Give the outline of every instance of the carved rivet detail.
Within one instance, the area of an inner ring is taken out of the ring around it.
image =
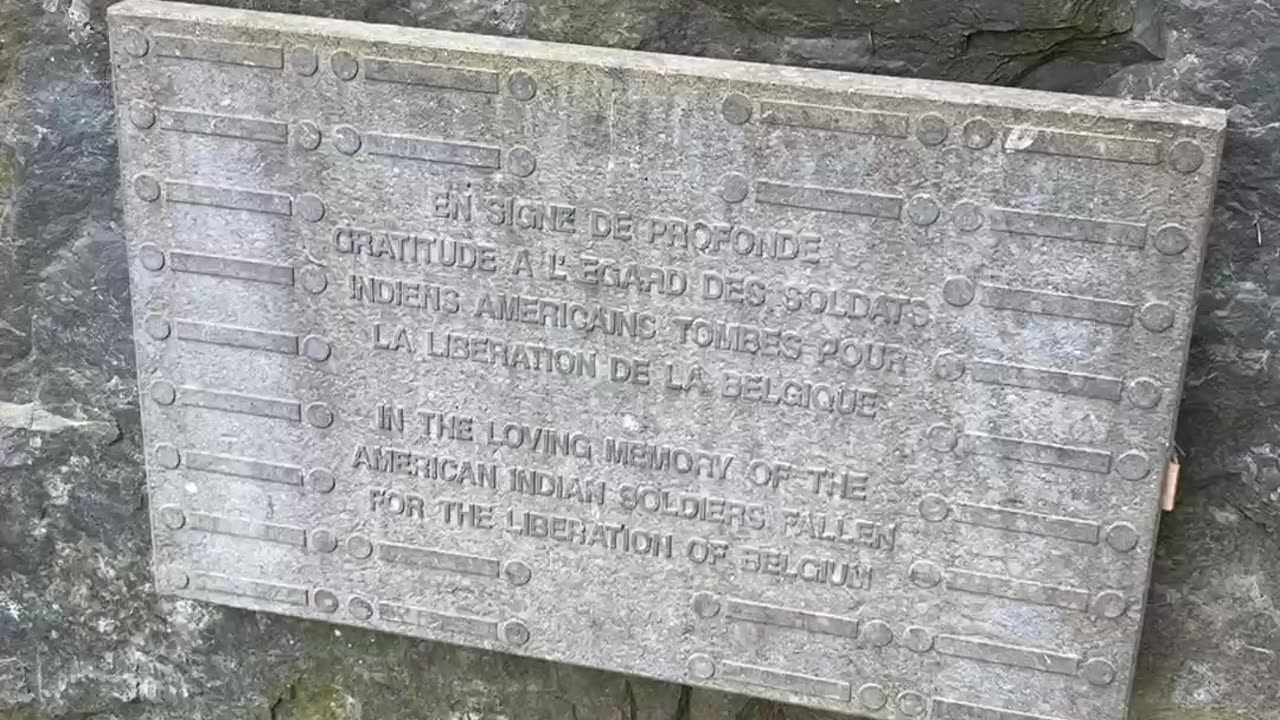
[[[975,290],[974,283],[966,277],[960,276],[951,276],[944,281],[942,292],[944,301],[953,306],[962,307],[971,303],[974,298]]]
[[[319,428],[327,428],[333,424],[335,417],[333,411],[325,403],[313,403],[307,406],[305,413],[307,422],[313,426]]]
[[[336,594],[329,590],[322,589],[314,591],[312,599],[314,607],[324,613],[331,613],[335,612],[339,609],[340,603]]]
[[[148,104],[141,102],[134,102],[130,104],[128,115],[131,123],[136,127],[140,129],[147,129],[152,127],[156,121],[156,115],[154,109]]]
[[[331,492],[335,486],[335,480],[333,475],[330,471],[323,469],[314,469],[308,475],[307,480],[307,484],[310,489],[316,492],[325,493]]]
[[[925,697],[920,693],[912,691],[906,691],[899,694],[897,698],[897,705],[900,712],[909,717],[918,717],[924,714],[928,707],[928,703]]]
[[[908,217],[912,223],[921,226],[931,225],[937,221],[940,216],[940,207],[929,195],[916,195],[909,200],[906,207]]]
[[[865,708],[871,710],[878,710],[884,707],[888,701],[888,694],[882,686],[870,683],[860,687],[857,693],[857,698],[860,704]]]
[[[937,494],[928,494],[919,502],[919,512],[922,518],[931,522],[939,522],[945,519],[949,513],[949,504],[945,497]]]
[[[912,582],[918,586],[924,588],[934,587],[941,583],[943,578],[943,574],[941,568],[936,564],[930,561],[921,560],[912,564],[909,569],[909,576]]]
[[[955,205],[952,211],[952,223],[960,230],[964,232],[972,232],[981,228],[984,223],[984,215],[977,204],[970,202],[960,202]]]
[[[1130,450],[1121,455],[1116,462],[1116,471],[1123,478],[1127,480],[1139,480],[1147,477],[1151,469],[1151,461],[1145,453],[1137,450]]]
[[[298,123],[294,136],[295,144],[299,147],[306,150],[315,150],[320,146],[322,138],[322,134],[319,128],[314,122],[308,121],[302,121]]]
[[[1111,684],[1114,680],[1116,675],[1116,668],[1108,661],[1103,659],[1096,658],[1085,661],[1081,668],[1081,673],[1086,680],[1094,685],[1103,686]]]
[[[523,646],[530,640],[530,632],[528,627],[524,623],[516,619],[503,622],[500,632],[503,639],[508,643],[514,646]]]
[[[302,347],[304,356],[309,359],[315,362],[322,362],[328,359],[331,355],[331,346],[329,342],[323,338],[316,336],[307,336],[303,341]]]
[[[148,336],[156,340],[165,340],[171,335],[171,324],[160,315],[152,314],[144,320],[143,325],[144,329]]]
[[[984,118],[973,118],[965,123],[962,129],[962,141],[966,147],[977,150],[986,148],[994,141],[996,133],[994,126]]]
[[[349,125],[341,125],[334,128],[332,135],[334,147],[340,152],[347,155],[353,155],[358,152],[362,144],[362,140],[357,130],[353,127]]]
[[[143,200],[149,202],[153,202],[159,199],[161,195],[161,187],[159,181],[152,176],[143,174],[135,177],[133,184],[134,189],[138,197]]]
[[[508,89],[511,95],[517,99],[523,101],[531,100],[536,94],[537,90],[537,84],[534,78],[526,72],[517,70],[508,77]]]
[[[1153,379],[1142,377],[1134,380],[1130,385],[1126,394],[1130,402],[1137,407],[1147,409],[1153,408],[1158,405],[1162,397],[1162,391]]]
[[[719,614],[721,610],[721,603],[719,599],[715,594],[707,592],[699,592],[693,595],[692,604],[692,608],[695,615],[702,618],[712,618]]]
[[[737,125],[742,125],[749,121],[752,115],[752,104],[749,98],[741,94],[733,93],[724,98],[721,109],[724,119],[730,123]]]
[[[935,146],[944,142],[949,132],[949,127],[947,123],[941,116],[934,114],[926,114],[917,121],[916,136],[922,144],[929,146]]]
[[[691,677],[701,680],[706,680],[712,678],[715,673],[715,665],[711,658],[704,654],[693,654],[689,656],[686,665],[687,671]]]
[[[521,147],[515,147],[508,153],[508,169],[514,175],[520,177],[527,177],[533,174],[536,169],[536,161],[533,154],[527,148]]]
[[[1189,174],[1194,172],[1202,166],[1205,155],[1203,149],[1193,141],[1187,140],[1180,140],[1173,145],[1169,153],[1169,163],[1172,168],[1180,173]]]
[[[168,469],[174,469],[180,466],[181,460],[179,452],[173,444],[163,443],[157,445],[154,450],[154,457],[157,464],[162,467]]]
[[[138,258],[141,265],[146,269],[152,271],[160,271],[164,266],[166,261],[163,253],[158,247],[153,244],[144,244],[138,248]]]
[[[720,188],[720,194],[722,199],[727,202],[736,203],[743,201],[747,197],[749,189],[749,183],[745,176],[739,173],[730,172],[723,175],[721,179]]]
[[[356,59],[351,53],[344,51],[340,51],[333,53],[330,57],[330,67],[335,76],[343,80],[351,80],[355,78],[358,73],[359,65]]]
[[[928,429],[927,434],[928,443],[934,449],[940,452],[950,452],[955,449],[958,444],[958,435],[955,429],[945,424],[935,424]]]
[[[528,565],[523,562],[517,560],[508,562],[504,565],[503,570],[504,575],[508,581],[515,586],[522,586],[526,584],[531,580],[532,572]]]
[[[188,588],[190,584],[190,578],[187,573],[180,570],[174,569],[166,573],[165,578],[165,582],[170,589],[175,590],[182,590]]]
[[[1105,539],[1108,545],[1117,551],[1126,552],[1133,550],[1138,545],[1138,537],[1136,529],[1132,525],[1125,523],[1116,523],[1109,527],[1105,534]]]
[[[171,530],[178,530],[185,526],[186,519],[182,509],[175,505],[168,505],[161,508],[159,512],[159,517],[162,523]]]
[[[135,57],[143,57],[149,52],[149,40],[142,32],[136,29],[128,29],[122,32],[123,47],[126,53]]]
[[[174,403],[176,399],[176,389],[169,381],[157,380],[151,384],[149,389],[151,397],[157,404],[166,406]]]
[[[1154,245],[1159,253],[1169,256],[1175,256],[1182,253],[1189,247],[1191,240],[1189,231],[1177,225],[1170,224],[1159,227],[1154,236]]]
[[[1104,591],[1097,595],[1090,604],[1089,611],[1092,616],[1109,619],[1115,619],[1120,617],[1127,611],[1127,600],[1122,593],[1115,591]]]
[[[356,596],[350,598],[347,604],[349,614],[353,617],[360,620],[369,620],[373,614],[373,607],[369,601],[361,597]]]
[[[329,553],[335,551],[338,545],[337,539],[330,530],[324,528],[315,530],[310,533],[309,542],[310,547],[315,550],[322,553]]]
[[[299,272],[300,276],[300,283],[304,289],[313,294],[318,294],[324,291],[328,284],[327,276],[324,270],[318,267],[310,266],[304,268]]]
[[[922,653],[929,651],[934,646],[934,633],[926,628],[918,626],[910,626],[904,631],[902,639],[902,644],[913,652]]]
[[[1168,304],[1161,302],[1151,302],[1142,307],[1138,314],[1139,322],[1149,331],[1158,333],[1169,329],[1174,324],[1174,312]]]
[[[892,630],[887,623],[879,620],[871,620],[863,625],[861,636],[864,642],[874,647],[884,647],[892,643],[893,639],[893,634]]]
[[[962,377],[965,371],[965,361],[964,357],[956,353],[949,351],[942,351],[935,358],[933,367],[935,375],[941,379],[954,381]]]
[[[297,74],[303,76],[312,76],[318,71],[318,59],[316,53],[312,48],[303,46],[295,46],[289,49],[287,59],[289,67]]]
[[[325,206],[321,198],[314,194],[307,193],[301,195],[294,200],[294,207],[297,211],[300,217],[309,222],[316,222],[322,219],[325,214]]]
[[[372,555],[373,549],[372,543],[367,538],[362,535],[356,534],[349,537],[346,542],[345,546],[348,554],[357,559],[367,559]]]

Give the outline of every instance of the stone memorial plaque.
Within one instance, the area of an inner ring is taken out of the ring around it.
[[[659,678],[881,718],[1119,720],[1125,715],[1225,121],[1219,111],[598,49],[133,0],[111,7],[111,38],[157,578],[164,593]]]

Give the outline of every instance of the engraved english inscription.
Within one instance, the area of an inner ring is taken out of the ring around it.
[[[1224,121],[1219,112],[684,58],[236,11],[125,0],[109,10],[154,549],[157,588],[184,597],[689,683],[873,717],[1119,719],[1124,716],[1152,549],[1156,503],[1178,394]]]

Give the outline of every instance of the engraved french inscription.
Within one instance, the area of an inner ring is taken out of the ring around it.
[[[156,589],[186,598],[758,696],[831,713],[946,720],[1123,720],[1155,541],[1158,478],[1169,452],[1226,121],[1221,111],[634,52],[139,0],[108,7],[119,158]]]

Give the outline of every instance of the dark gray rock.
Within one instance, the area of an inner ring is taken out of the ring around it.
[[[152,591],[122,237],[114,223],[116,173],[104,21],[105,1],[6,0],[0,3],[0,718],[206,719],[499,718],[701,718],[753,720],[820,717],[809,711],[510,657],[159,598]],[[1175,100],[1231,109],[1232,120],[1179,435],[1185,459],[1181,502],[1162,527],[1135,701],[1139,720],[1280,719],[1280,606],[1280,440],[1279,332],[1273,313],[1280,290],[1280,188],[1274,168],[1280,167],[1280,11],[1252,0],[1165,0],[1159,9],[1164,30],[1153,42],[1151,11],[1097,3],[1071,3],[1075,14],[1037,18],[983,14],[989,6],[1022,7],[1016,0],[946,3],[895,21],[874,3],[787,1],[699,3],[670,0],[409,0],[243,0],[237,6],[638,48]]]

